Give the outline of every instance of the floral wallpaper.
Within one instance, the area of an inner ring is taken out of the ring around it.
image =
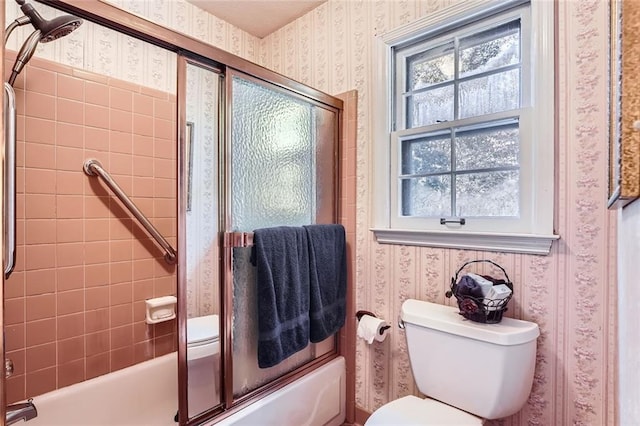
[[[561,236],[548,256],[492,253],[376,244],[370,231],[370,213],[373,106],[375,95],[373,42],[376,36],[453,4],[446,0],[349,0],[329,0],[328,2],[260,41],[259,61],[264,66],[332,94],[356,88],[358,94],[357,135],[357,201],[356,308],[370,310],[394,323],[399,314],[401,303],[409,297],[450,304],[444,296],[451,277],[462,263],[471,259],[491,259],[504,266],[515,285],[515,295],[510,304],[508,315],[536,322],[541,327],[534,384],[528,403],[520,413],[499,423],[507,425],[550,425],[555,424],[600,425],[615,423],[616,285],[616,217],[606,209],[608,125],[607,121],[608,3],[597,0],[557,1],[558,32],[557,37],[557,143],[556,164],[556,233]],[[362,340],[357,342],[356,367],[356,404],[369,413],[390,400],[409,394],[418,394],[410,371],[404,333],[395,328],[385,342],[368,345]]]
[[[616,231],[616,217],[606,209],[608,121],[608,2],[597,0],[557,1],[557,103],[556,204],[555,229],[561,237],[548,256],[492,253],[376,244],[370,231],[370,210],[373,107],[375,96],[373,41],[376,36],[453,4],[455,0],[331,0],[264,39],[257,39],[181,0],[161,1],[116,0],[115,4],[212,44],[333,95],[353,89],[358,91],[356,196],[357,222],[355,267],[356,271],[356,309],[368,309],[395,323],[403,301],[411,297],[443,303],[452,303],[444,297],[450,278],[465,260],[490,258],[505,267],[515,285],[515,295],[510,304],[509,315],[539,323],[541,330],[533,389],[527,404],[519,414],[498,423],[506,425],[549,425],[558,424],[597,425],[616,424]],[[139,84],[160,85],[176,80],[169,75],[176,66],[152,49],[141,56],[152,60],[137,63],[136,42],[123,36],[103,36],[101,30],[84,27],[69,36],[39,49],[38,54],[80,67],[120,73],[144,80]],[[404,333],[396,328],[384,342],[368,345],[359,339],[356,351],[356,404],[369,413],[392,399],[417,392],[410,372]],[[9,41],[10,48],[17,49],[28,33],[21,27]],[[143,68],[156,63],[157,69]]]
[[[158,24],[193,37],[251,61],[256,62],[258,55],[259,39],[215,16],[208,13],[184,0],[155,0],[151,1],[129,0],[107,0],[107,2],[127,11],[144,17]]]

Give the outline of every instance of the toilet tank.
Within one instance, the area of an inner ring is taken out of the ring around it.
[[[481,324],[464,319],[457,308],[416,300],[409,299],[402,304],[402,314],[413,375],[419,390],[427,396],[471,413],[486,419],[494,419],[506,417],[519,411],[527,400],[531,390],[534,374],[536,354],[536,340],[539,335],[538,324],[504,317],[499,324]]]

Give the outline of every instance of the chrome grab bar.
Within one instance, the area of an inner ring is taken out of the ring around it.
[[[100,162],[95,159],[87,159],[83,165],[83,169],[86,174],[90,176],[96,176],[100,177],[119,199],[130,211],[149,233],[166,252],[164,257],[166,262],[174,265],[177,261],[177,255],[175,250],[142,213],[129,197],[125,194],[121,187],[116,183],[108,172],[104,170]]]
[[[9,277],[13,270],[15,265],[16,255],[16,106],[15,93],[11,84],[4,82],[5,95],[4,100],[5,113],[4,158],[4,178],[5,182],[4,193],[4,201],[5,207],[4,216],[5,220],[4,225],[5,229],[4,268],[4,273],[5,279]]]

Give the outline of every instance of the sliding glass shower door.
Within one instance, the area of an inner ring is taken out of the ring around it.
[[[336,158],[338,127],[338,111],[277,86],[236,72],[227,74],[227,91],[230,95],[230,144],[227,163],[229,167],[227,233],[241,237],[231,238],[227,253],[230,258],[232,277],[228,278],[229,291],[232,295],[232,355],[233,399],[238,400],[272,381],[335,349],[334,337],[318,344],[312,344],[274,367],[259,369],[257,358],[258,324],[255,268],[250,264],[251,236],[254,229],[278,226],[299,226],[316,223],[333,223],[337,220]]]

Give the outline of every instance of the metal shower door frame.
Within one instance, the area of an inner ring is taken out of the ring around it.
[[[232,205],[232,172],[232,115],[233,79],[236,77],[301,100],[315,106],[335,113],[335,123],[332,140],[331,161],[331,179],[332,191],[330,197],[330,208],[327,208],[327,200],[316,201],[316,223],[337,223],[339,216],[339,188],[338,161],[341,109],[300,94],[281,82],[255,76],[236,69],[227,68],[226,72],[225,109],[226,113],[224,125],[226,129],[224,143],[225,147],[221,152],[221,168],[224,172],[222,191],[224,195],[224,208],[220,210],[223,216],[223,233],[221,237],[223,258],[221,271],[223,275],[223,289],[222,296],[225,309],[224,320],[225,340],[223,344],[225,356],[223,361],[225,381],[224,398],[224,409],[234,412],[236,408],[255,401],[269,392],[284,386],[338,356],[338,339],[334,339],[334,350],[330,353],[318,357],[282,376],[238,398],[234,398],[233,385],[233,287],[234,283],[233,266],[233,248],[248,247],[253,244],[253,234],[249,232],[235,232],[233,228]]]

